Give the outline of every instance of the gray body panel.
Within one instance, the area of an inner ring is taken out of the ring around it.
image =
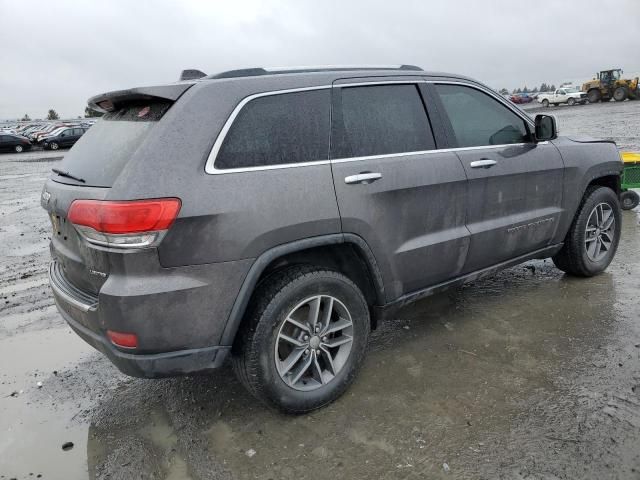
[[[467,205],[467,183],[463,167],[454,152],[435,152],[342,162],[332,161],[337,196],[342,220],[343,232],[359,235],[368,243],[379,263],[385,283],[387,302],[407,293],[442,281],[460,274],[464,265],[469,244],[469,232],[465,226],[465,212]],[[344,178],[364,171],[381,173],[382,179],[370,184],[346,184]]]
[[[599,178],[606,177],[620,177],[624,165],[621,160],[615,143],[608,141],[577,141],[561,137],[551,142],[559,149],[564,165],[564,173],[563,214],[553,241],[562,241],[566,235],[572,222],[573,218],[582,198],[582,194],[590,183]],[[620,188],[618,180],[617,188]]]
[[[223,126],[243,99],[256,93],[313,87],[330,87],[337,81],[357,83],[364,80],[415,81],[417,72],[338,71],[197,81],[100,95],[94,101],[155,97],[176,101],[136,148],[110,188],[98,188],[55,176],[44,185],[51,198],[42,206],[63,222],[73,199],[128,200],[177,196],[183,202],[179,215],[159,247],[131,253],[90,246],[69,227],[51,240],[52,257],[62,264],[67,282],[97,298],[97,310],[82,312],[56,293],[56,303],[75,330],[107,355],[125,372],[146,376],[183,373],[220,364],[217,348],[231,345],[254,288],[266,266],[281,255],[322,245],[352,243],[362,254],[375,281],[377,305],[405,303],[427,293],[534,256],[552,254],[562,242],[585,189],[594,178],[619,174],[622,167],[614,145],[607,143],[586,144],[561,138],[548,144],[513,146],[497,149],[458,149],[448,144],[435,107],[429,114],[439,150],[375,158],[323,161],[310,165],[209,174],[204,167]],[[107,329],[137,332],[142,342],[134,355],[103,343]],[[380,172],[383,179],[367,185],[347,185],[343,178],[363,172]],[[469,168],[469,162],[490,155],[500,162],[493,168],[481,171]],[[422,80],[454,80],[481,85],[460,76],[420,73]],[[174,352],[193,352],[199,363],[195,366]],[[91,131],[79,141],[85,151],[92,140]],[[106,278],[92,276],[91,269],[104,273]],[[179,368],[171,359],[181,357]]]
[[[552,144],[536,144],[532,143],[495,148],[490,147],[457,151],[468,177],[469,199],[467,214],[467,226],[471,233],[471,244],[463,273],[472,272],[542,248],[550,244],[562,213],[563,179],[563,162],[557,149]],[[493,160],[497,163],[489,168],[472,168],[470,163],[485,159]]]

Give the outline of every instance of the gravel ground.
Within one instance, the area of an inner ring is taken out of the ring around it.
[[[622,241],[616,259],[606,273],[592,279],[568,279],[548,261],[534,261],[408,307],[376,330],[361,376],[343,398],[323,410],[301,417],[284,416],[264,408],[242,390],[227,367],[212,375],[153,381],[127,378],[73,334],[56,313],[46,282],[49,223],[38,202],[44,179],[65,152],[36,152],[0,155],[0,402],[0,478],[95,479],[240,479],[323,478],[640,479],[640,255],[639,211],[624,212]],[[549,108],[558,118],[562,134],[613,138],[625,149],[640,150],[640,102]]]

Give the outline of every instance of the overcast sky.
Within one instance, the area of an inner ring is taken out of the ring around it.
[[[474,77],[497,89],[585,80],[602,68],[622,67],[627,73],[640,72],[640,0],[570,0],[504,1],[500,0],[336,1],[172,1],[111,0],[100,1],[0,0],[0,118],[15,118],[27,113],[33,118],[42,117],[52,107],[63,117],[82,115],[88,97],[109,90],[175,81],[183,68],[198,68],[208,73],[243,67],[330,64],[416,64],[427,70],[450,71]]]

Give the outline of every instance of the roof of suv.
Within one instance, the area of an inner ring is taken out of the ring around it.
[[[368,76],[414,76],[418,75],[467,79],[467,77],[448,73],[424,71],[420,66],[402,64],[404,65],[334,66],[277,67],[261,67],[232,70],[210,75],[204,75],[200,78],[191,80],[199,81],[264,77],[276,78],[280,76],[293,77],[298,79],[319,77],[338,79]]]
[[[440,72],[429,72],[412,65],[398,65],[394,66],[332,66],[314,67],[252,68],[228,71],[208,76],[198,70],[185,70],[177,82],[161,85],[142,87],[104,93],[90,98],[88,102],[90,107],[99,111],[112,111],[120,105],[134,100],[154,98],[175,101],[189,88],[196,85],[200,87],[222,83],[236,82],[244,95],[256,92],[327,86],[338,80],[354,78],[387,77],[431,77],[479,82],[464,76]]]

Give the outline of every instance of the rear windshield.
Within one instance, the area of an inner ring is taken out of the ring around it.
[[[85,184],[72,179],[53,174],[53,178],[56,182],[86,186],[111,187],[118,176],[129,160],[145,139],[151,130],[168,109],[171,104],[165,103],[152,103],[154,104],[131,105],[117,111],[106,114],[90,128],[66,154],[57,168],[85,180]]]

